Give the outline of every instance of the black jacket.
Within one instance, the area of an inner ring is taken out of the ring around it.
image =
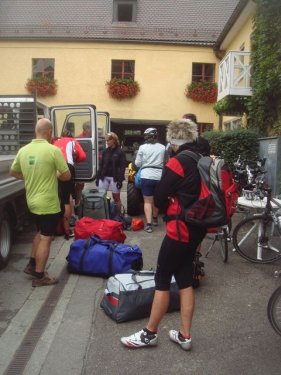
[[[125,154],[121,149],[122,148],[118,147],[111,149],[112,148],[107,148],[103,151],[102,155],[102,159],[100,165],[100,169],[98,175],[98,179],[99,179],[103,180],[107,175],[107,171],[110,164],[111,162],[112,170],[112,175],[115,182],[121,182],[126,179],[125,178],[125,170],[127,166],[127,163]]]

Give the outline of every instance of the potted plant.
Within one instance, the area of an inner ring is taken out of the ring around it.
[[[28,79],[26,83],[25,87],[29,92],[30,93],[36,93],[37,96],[42,97],[55,95],[57,92],[57,84],[56,80],[47,77],[41,76],[42,77],[37,77]]]
[[[139,92],[140,91],[140,87],[137,81],[130,79],[113,78],[112,80],[106,82],[107,90],[110,96],[111,97],[118,100],[123,100],[123,99],[135,97]]]
[[[198,81],[200,82],[193,82],[187,86],[185,91],[185,95],[195,101],[210,104],[210,103],[214,103],[216,102],[218,89],[217,88],[217,84],[215,83],[203,81]]]
[[[249,98],[245,96],[228,95],[216,103],[213,107],[213,108],[218,115],[241,116],[242,116],[244,112],[248,114],[249,110],[248,109],[248,104]]]

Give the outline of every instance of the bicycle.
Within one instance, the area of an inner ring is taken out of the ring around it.
[[[230,233],[231,229],[231,222],[227,225],[225,225],[215,229],[217,230],[214,233],[214,237],[210,237],[208,232],[206,238],[211,239],[213,239],[213,241],[209,247],[205,255],[206,259],[209,254],[211,250],[214,246],[216,242],[219,242],[219,245],[220,253],[225,264],[228,260],[228,243],[231,242],[231,237]]]
[[[273,292],[268,302],[267,309],[267,315],[270,323],[274,330],[280,335],[281,335],[281,286],[280,286]],[[280,276],[281,272],[280,271],[276,271],[277,273],[277,277]]]
[[[281,211],[275,208],[281,208],[281,204],[271,196],[272,189],[261,187],[258,191],[252,193],[258,195],[260,199],[266,196],[266,202],[263,212],[251,215],[240,222],[234,229],[232,238],[234,247],[238,254],[245,259],[251,262],[265,264],[275,261],[281,258]],[[275,206],[273,208],[272,202]]]

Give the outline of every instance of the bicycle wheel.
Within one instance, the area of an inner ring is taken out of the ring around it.
[[[241,221],[235,228],[233,234],[233,245],[240,256],[251,262],[263,264],[273,262],[281,257],[281,238],[279,226],[275,225],[271,216],[261,214],[252,216]]]
[[[267,313],[269,321],[274,330],[280,335],[281,335],[281,286],[274,291],[269,300],[267,308]]]
[[[220,250],[221,255],[224,263],[226,263],[228,259],[228,234],[229,232],[227,227],[222,227],[221,226],[220,231],[217,235],[217,237],[219,242]]]

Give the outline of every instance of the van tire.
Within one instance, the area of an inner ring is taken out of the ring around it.
[[[8,263],[10,257],[12,245],[12,230],[11,221],[9,215],[5,212],[4,211],[0,218],[0,269],[3,269]]]

